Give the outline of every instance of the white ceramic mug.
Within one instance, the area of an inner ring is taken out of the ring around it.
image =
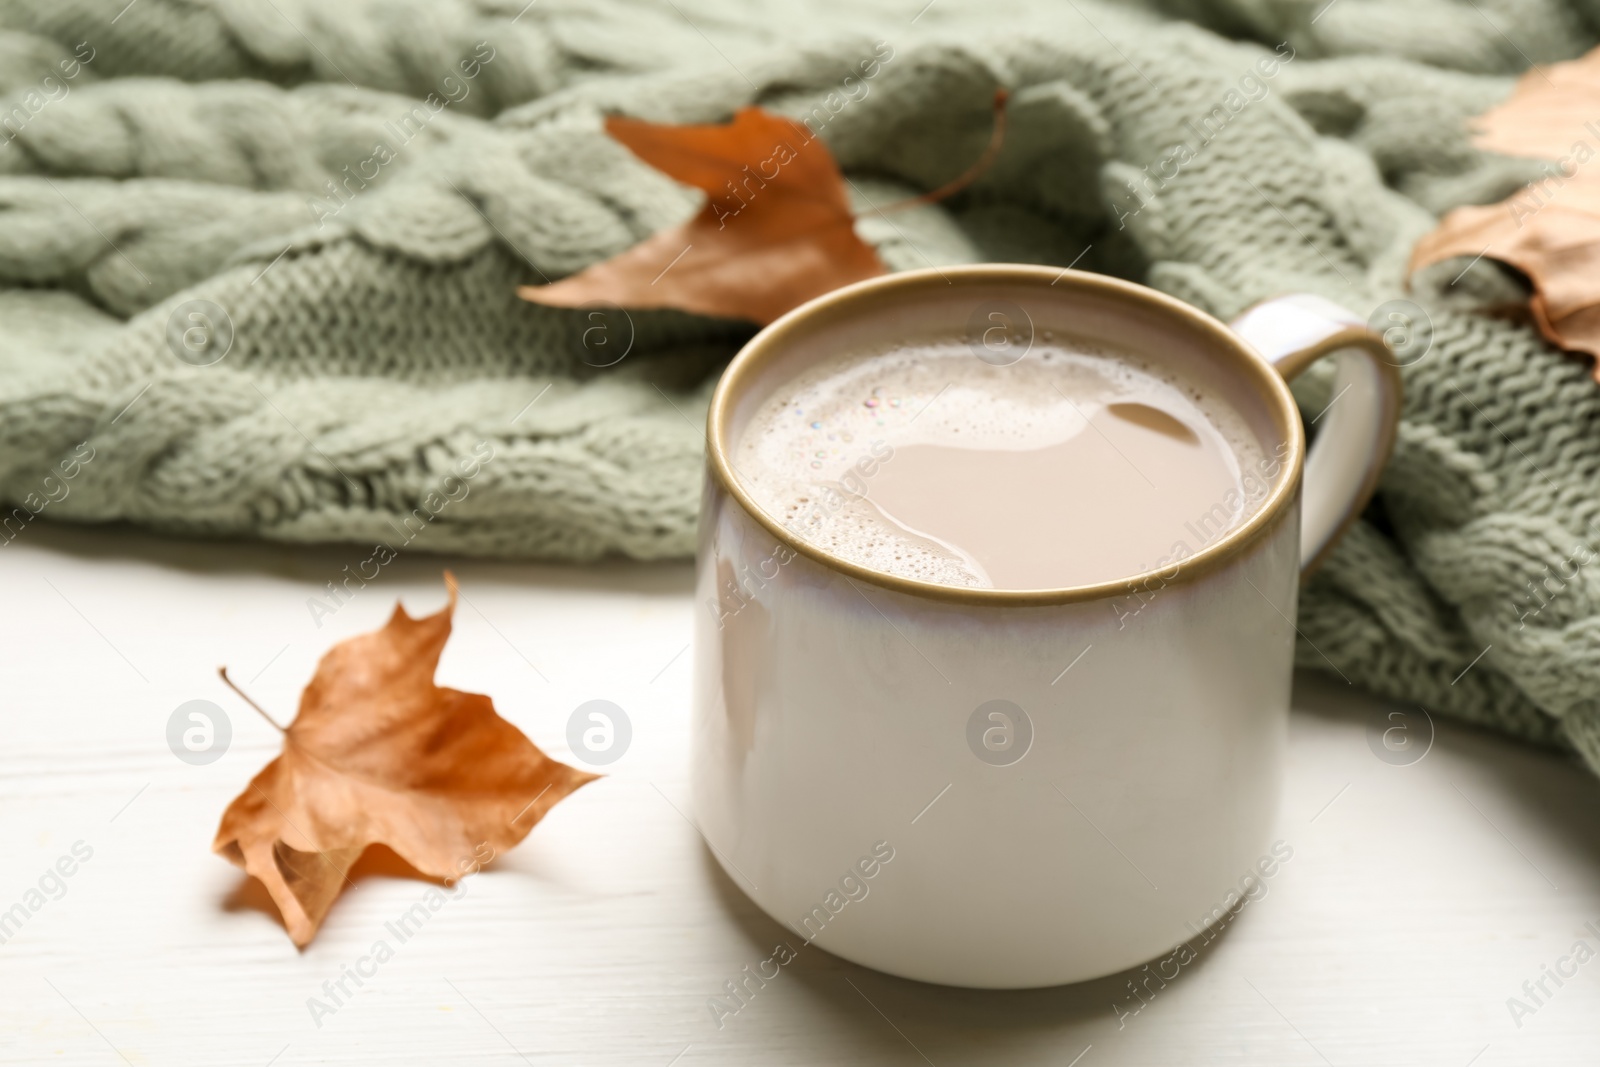
[[[999,989],[1053,985],[1107,975],[1159,956],[1228,912],[1240,883],[1267,855],[1282,776],[1299,581],[1368,500],[1393,442],[1400,400],[1399,377],[1384,342],[1350,314],[1316,297],[1292,296],[1256,306],[1230,328],[1167,295],[1104,276],[1030,266],[984,265],[897,274],[849,286],[798,308],[764,329],[737,355],[713,396],[708,423],[708,464],[698,559],[693,745],[694,803],[700,827],[727,874],[793,936],[863,965],[924,981]],[[1192,526],[1195,538],[1146,573],[1094,586],[1042,591],[956,588],[885,575],[832,556],[758,509],[728,458],[746,423],[775,390],[818,359],[932,330],[968,336],[980,358],[997,345],[1022,346],[1045,332],[1168,360],[1199,389],[1223,396],[1261,439],[1255,511],[1233,528]],[[1285,379],[1327,354],[1338,354],[1334,393],[1301,478],[1306,434]]]

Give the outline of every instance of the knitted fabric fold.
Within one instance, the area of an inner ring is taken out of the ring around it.
[[[1075,265],[1142,281],[1225,319],[1273,294],[1312,291],[1379,323],[1397,305],[1411,324],[1400,440],[1372,508],[1303,593],[1298,661],[1376,692],[1546,744],[1571,746],[1600,771],[1600,550],[1600,386],[1525,326],[1487,313],[1522,296],[1518,283],[1488,261],[1444,263],[1406,284],[1409,248],[1448,207],[1503,198],[1538,169],[1472,149],[1465,121],[1504,97],[1527,64],[1575,57],[1596,42],[1600,11],[1582,2],[1179,0],[1137,8],[1093,3],[828,0],[760,9],[723,0],[397,2],[0,0],[0,548],[34,521],[130,521],[180,533],[532,558],[681,557],[692,551],[708,390],[750,327],[677,313],[547,309],[517,300],[515,286],[571,274],[693,214],[697,200],[603,135],[607,113],[665,122],[715,122],[752,103],[800,119],[829,144],[850,180],[862,232],[894,269],[989,260]],[[972,188],[939,206],[879,217],[872,207],[944,184],[983,152],[996,87],[1012,92],[1003,152]],[[1309,415],[1330,401],[1325,376],[1296,386]]]

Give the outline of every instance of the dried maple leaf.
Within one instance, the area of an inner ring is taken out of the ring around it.
[[[1566,349],[1600,357],[1600,120],[1600,48],[1577,60],[1532,70],[1519,79],[1511,97],[1476,120],[1474,144],[1487,150],[1554,161],[1558,169],[1499,204],[1464,207],[1450,212],[1412,250],[1411,269],[1456,256],[1485,256],[1514,266],[1528,277],[1534,288],[1529,310],[1545,338]],[[1594,373],[1600,381],[1599,360]]]
[[[284,730],[284,752],[265,767],[225,811],[212,848],[262,882],[280,910],[291,938],[301,947],[309,943],[347,880],[349,870],[369,845],[385,844],[422,874],[452,880],[476,869],[486,843],[492,856],[518,843],[558,801],[597,776],[552,760],[495,711],[490,697],[436,686],[433,680],[438,660],[451,631],[457,584],[447,571],[448,605],[433,615],[413,620],[399,604],[383,629],[337,643],[323,657],[303,693],[296,719]]]
[[[727,124],[673,126],[611,116],[606,123],[608,133],[657,170],[707,193],[706,205],[690,222],[660,232],[616,256],[552,284],[519,288],[524,299],[549,306],[576,307],[598,301],[631,308],[677,308],[707,315],[768,323],[797,305],[840,286],[887,271],[874,249],[858,238],[843,176],[826,145],[802,124],[756,107],[745,107]]]

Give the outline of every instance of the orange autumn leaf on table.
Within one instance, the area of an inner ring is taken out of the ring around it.
[[[226,809],[212,848],[265,884],[297,946],[309,944],[347,880],[348,872],[369,845],[384,844],[425,875],[452,880],[475,869],[485,842],[495,855],[519,842],[554,805],[596,776],[550,759],[513,725],[498,715],[489,696],[435,686],[435,669],[452,627],[457,584],[447,572],[448,605],[435,614],[413,620],[399,604],[383,629],[338,643],[324,655],[302,695],[297,717],[284,731],[284,749]]]
[[[1485,256],[1511,265],[1526,274],[1534,288],[1529,310],[1544,337],[1564,348],[1600,358],[1600,48],[1577,60],[1532,70],[1520,78],[1510,98],[1481,116],[1475,124],[1474,145],[1487,150],[1551,161],[1557,169],[1498,204],[1464,207],[1451,211],[1413,248],[1411,270],[1448,258]]]
[[[606,119],[606,131],[652,167],[707,194],[706,204],[690,222],[657,233],[620,254],[552,284],[519,287],[519,296],[542,305],[573,308],[600,301],[628,308],[676,308],[707,315],[767,323],[805,301],[846,284],[885,273],[886,268],[874,249],[857,236],[844,178],[826,145],[802,124],[753,106],[739,110],[730,124],[663,126],[618,116]]]

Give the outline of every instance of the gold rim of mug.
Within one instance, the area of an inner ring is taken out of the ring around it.
[[[1162,587],[1197,579],[1238,556],[1267,536],[1288,514],[1301,482],[1305,449],[1304,432],[1295,402],[1284,378],[1225,324],[1189,305],[1144,286],[1103,275],[1031,265],[979,264],[955,267],[920,269],[876,277],[837,289],[797,307],[763,328],[732,360],[712,395],[707,418],[708,468],[721,488],[753,519],[785,546],[842,575],[911,596],[974,605],[1043,606],[1112,598],[1152,583]],[[784,350],[791,339],[821,324],[866,315],[882,298],[965,283],[1060,290],[1065,287],[1143,303],[1154,311],[1181,319],[1191,332],[1234,359],[1241,374],[1265,396],[1280,439],[1290,444],[1284,462],[1288,469],[1252,515],[1224,537],[1178,564],[1106,582],[1050,589],[1025,590],[950,586],[889,574],[850,561],[818,547],[782,525],[756,503],[742,485],[728,457],[727,429],[734,403],[758,371]]]

